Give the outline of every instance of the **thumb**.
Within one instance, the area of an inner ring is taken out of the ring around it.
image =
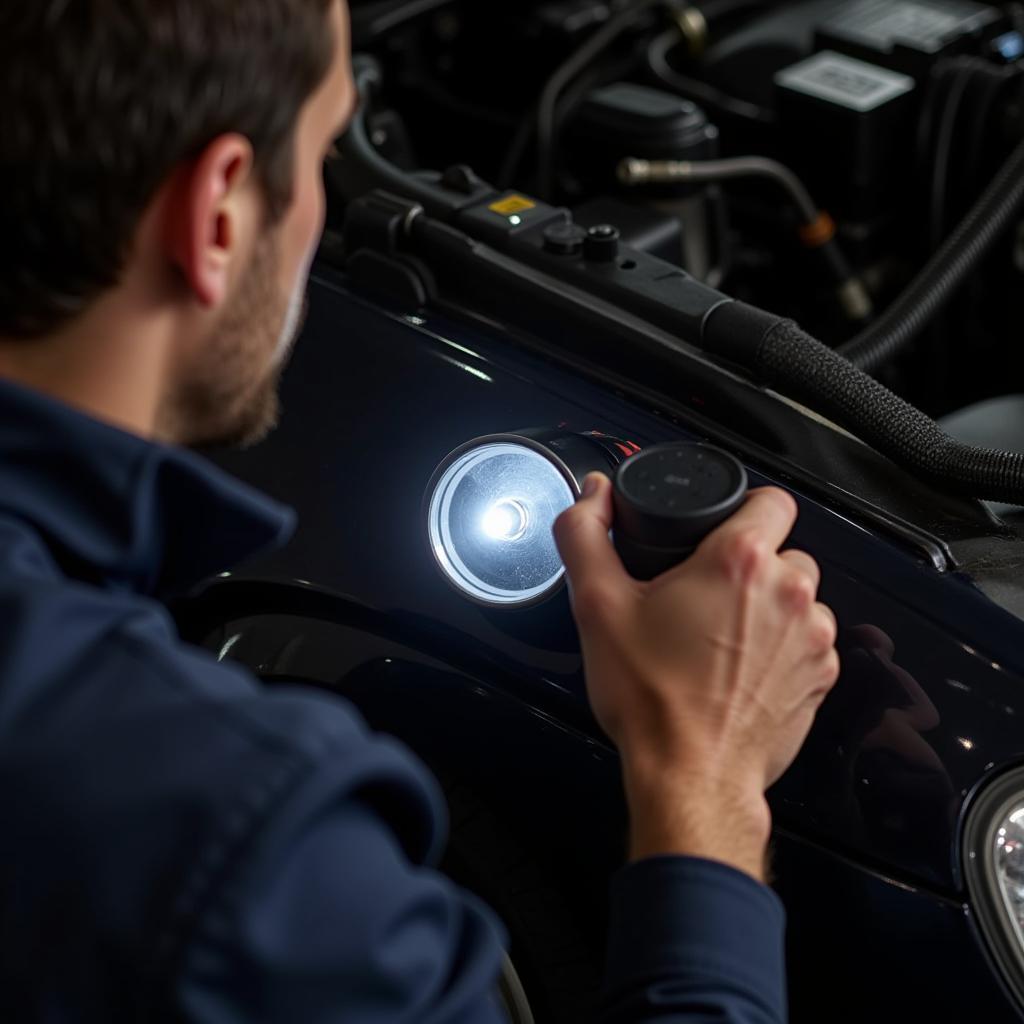
[[[563,513],[554,524],[555,540],[571,583],[577,588],[586,579],[596,577],[609,581],[630,581],[609,536],[613,520],[612,483],[603,473],[591,473],[585,480],[582,496],[575,505]]]

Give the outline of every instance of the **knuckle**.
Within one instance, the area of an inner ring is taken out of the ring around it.
[[[796,611],[805,611],[814,604],[815,596],[815,589],[813,581],[804,573],[798,570],[791,569],[783,574],[780,584],[780,590],[785,601]]]
[[[777,487],[767,487],[762,489],[762,493],[769,495],[780,505],[786,514],[795,518],[798,513],[798,506],[796,501],[792,495],[787,491]]]
[[[812,628],[808,640],[810,648],[814,652],[827,652],[829,648],[833,645],[834,639],[832,631],[827,625],[818,623]]]
[[[761,489],[765,492],[784,505],[786,509],[795,513],[797,510],[797,504],[795,499],[789,491],[781,487],[775,486],[768,486]]]
[[[794,551],[794,555],[798,557],[803,567],[803,571],[812,578],[821,576],[821,569],[819,564],[813,556],[803,550]]]
[[[819,613],[815,616],[810,630],[809,641],[815,650],[825,652],[834,647],[837,639],[837,624],[834,617],[825,607],[818,605]]]
[[[732,533],[723,538],[718,553],[720,564],[731,576],[743,580],[748,580],[754,576],[763,568],[769,557],[769,544],[757,529],[744,529]]]
[[[841,669],[841,663],[838,653],[833,648],[825,657],[822,669],[822,685],[830,689],[835,685],[838,680]]]

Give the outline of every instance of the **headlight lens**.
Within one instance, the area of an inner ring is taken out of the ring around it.
[[[1008,984],[1020,1002],[1024,1005],[1024,771],[1018,770],[1007,774],[989,786],[972,806],[965,833],[965,872],[972,905],[982,932]]]
[[[495,606],[513,606],[531,604],[555,589],[565,573],[551,532],[555,519],[575,502],[576,492],[570,482],[572,476],[551,457],[522,442],[484,440],[451,457],[440,469],[429,496],[428,523],[430,545],[441,570],[460,590],[473,599]]]
[[[1006,911],[1013,924],[1017,938],[1024,946],[1024,801],[1002,820],[996,833],[994,854],[995,860],[995,869]]]

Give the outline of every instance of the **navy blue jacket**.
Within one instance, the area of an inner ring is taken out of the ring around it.
[[[144,441],[0,380],[0,1020],[7,1024],[178,1020],[204,1024],[426,1022],[490,1024],[502,1018],[493,995],[504,936],[489,910],[433,870],[444,840],[444,802],[424,769],[395,741],[371,733],[346,703],[302,688],[265,690],[243,670],[181,643],[159,596],[182,591],[288,533],[290,515],[191,454]],[[725,866],[682,858],[659,858],[629,866],[614,879],[604,1021],[774,1023],[785,1019],[781,906],[771,892]]]

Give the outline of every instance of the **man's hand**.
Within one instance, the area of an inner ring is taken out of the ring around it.
[[[782,490],[753,491],[742,509],[703,542],[690,560],[651,582],[638,582],[626,573],[609,538],[613,513],[610,481],[598,474],[588,477],[581,500],[559,518],[554,530],[570,583],[574,613],[580,630],[589,695],[596,717],[620,750],[632,820],[633,859],[660,854],[685,854],[723,861],[761,879],[771,820],[763,793],[792,763],[810,728],[816,711],[837,678],[836,621],[830,610],[816,602],[820,573],[814,560],[800,551],[779,552],[797,517],[795,501]]]

